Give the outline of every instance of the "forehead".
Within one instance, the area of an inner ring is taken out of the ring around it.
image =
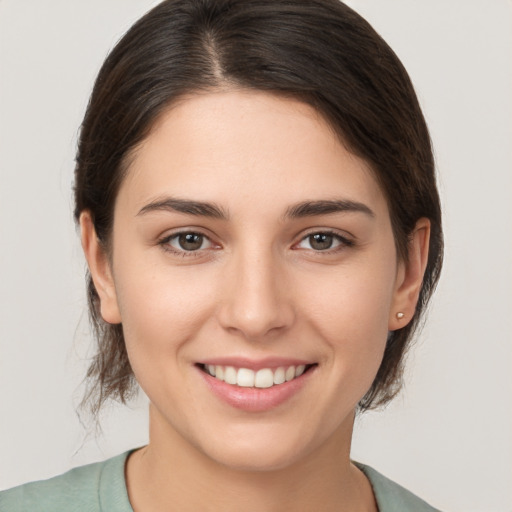
[[[214,200],[225,204],[227,208],[254,204],[288,205],[306,199],[325,199],[342,197],[349,200],[370,202],[376,207],[386,209],[383,195],[368,164],[347,150],[331,127],[314,108],[298,100],[261,92],[242,90],[226,90],[195,94],[182,98],[161,115],[148,136],[135,152],[120,191],[123,201],[128,200],[136,208],[160,195],[188,197],[199,200]]]

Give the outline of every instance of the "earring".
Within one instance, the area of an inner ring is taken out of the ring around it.
[[[400,320],[401,319],[403,319],[404,315],[404,313],[403,312],[399,312],[397,313],[396,314],[396,318]]]

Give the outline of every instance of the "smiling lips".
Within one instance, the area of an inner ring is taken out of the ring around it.
[[[212,376],[229,384],[247,388],[268,388],[288,382],[302,375],[306,369],[306,365],[298,365],[282,366],[275,369],[267,368],[263,368],[256,371],[246,368],[236,368],[232,366],[214,365],[204,365],[204,369]]]
[[[232,407],[250,412],[261,412],[268,411],[287,401],[300,391],[316,368],[318,364],[306,364],[302,361],[278,361],[254,363],[250,361],[241,360],[236,362],[224,360],[218,360],[196,365],[208,387],[218,398]]]

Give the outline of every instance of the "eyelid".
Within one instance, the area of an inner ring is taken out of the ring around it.
[[[206,236],[200,233],[190,232],[183,233],[178,233],[173,235],[169,237],[167,243],[172,247],[181,253],[182,251],[187,253],[192,252],[197,252],[203,250],[208,249],[213,246],[212,241]],[[201,237],[201,247],[197,249],[193,250],[188,250],[180,248],[179,245],[180,237],[184,235],[193,235],[191,234]],[[173,245],[173,241],[178,241],[177,246]],[[206,241],[208,247],[202,247]]]
[[[178,228],[171,232],[167,232],[158,238],[157,243],[163,250],[169,253],[177,255],[181,257],[198,257],[204,255],[205,251],[220,249],[221,245],[213,241],[212,236],[205,233],[203,229],[192,227],[187,227],[185,228]],[[189,251],[177,248],[171,245],[170,241],[184,234],[196,234],[201,236],[210,243],[209,247]]]
[[[215,242],[212,236],[205,233],[205,229],[199,228],[193,227],[176,228],[173,232],[168,232],[158,238],[157,243],[164,251],[183,257],[195,257],[204,256],[205,251],[216,250],[222,248],[221,244]],[[328,255],[342,250],[355,245],[355,241],[350,234],[330,228],[311,228],[305,232],[301,233],[300,238],[292,245],[292,249],[309,251],[318,254]],[[173,239],[183,234],[196,234],[205,238],[210,243],[209,247],[189,251],[172,246],[169,242]],[[304,241],[311,236],[317,234],[332,235],[339,243],[334,247],[323,250],[319,250],[297,247]]]
[[[309,250],[316,253],[321,254],[327,254],[339,251],[347,247],[352,247],[355,245],[355,241],[351,237],[350,235],[343,234],[338,231],[331,228],[321,229],[323,228],[314,228],[309,230],[305,233],[302,233],[298,242],[293,244],[292,248],[296,248],[305,250]],[[340,242],[334,247],[327,249],[323,250],[319,250],[303,248],[300,248],[297,246],[315,234],[331,235]]]

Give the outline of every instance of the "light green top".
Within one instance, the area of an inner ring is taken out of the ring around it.
[[[108,460],[76,468],[62,475],[46,480],[22,485],[0,493],[0,512],[133,512],[127,493],[124,470],[129,451]],[[380,512],[439,512],[402,487],[388,479],[370,467],[361,464],[357,464],[371,482],[378,506]]]

